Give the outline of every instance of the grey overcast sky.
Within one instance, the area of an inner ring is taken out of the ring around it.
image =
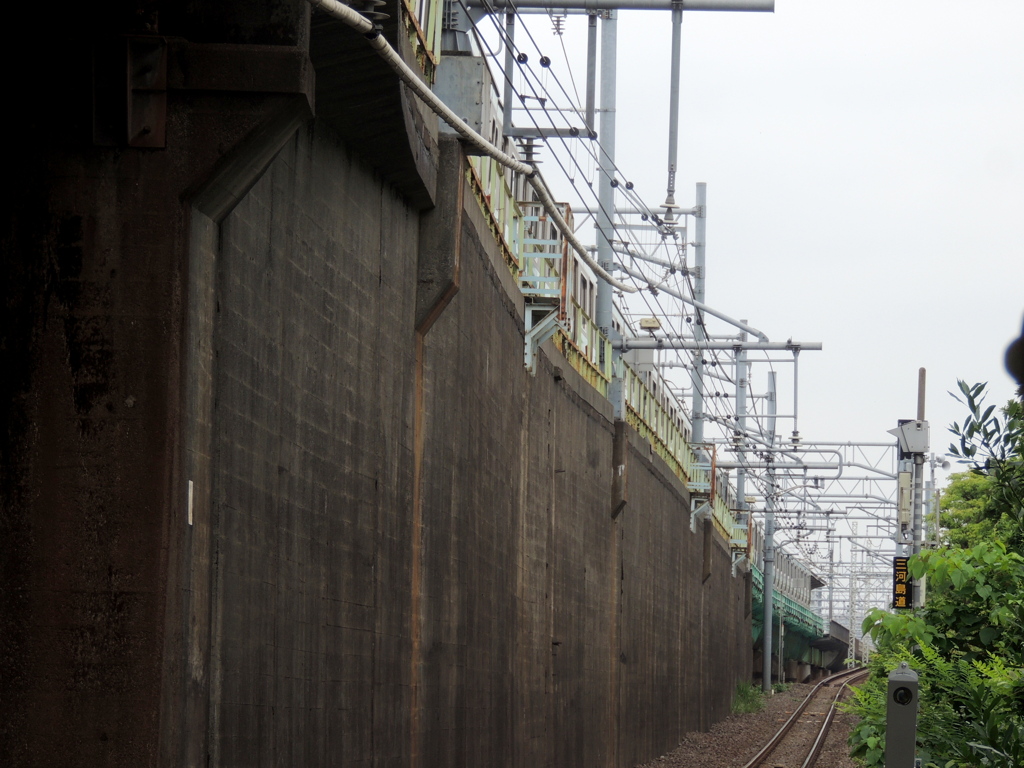
[[[677,203],[692,206],[695,181],[708,183],[707,302],[733,317],[747,319],[775,340],[821,341],[825,348],[800,357],[800,431],[807,440],[886,441],[898,418],[915,417],[918,367],[928,371],[927,416],[932,424],[932,451],[944,450],[950,439],[945,427],[963,413],[947,394],[959,379],[990,382],[991,401],[1005,402],[1015,386],[1001,364],[1005,347],[1020,332],[1024,309],[1024,43],[1024,2],[993,0],[974,3],[912,0],[778,0],[774,14],[690,12],[684,13],[681,127]],[[648,205],[659,205],[665,197],[670,43],[669,12],[619,12],[617,163]],[[585,82],[585,21],[569,16],[564,40],[553,37],[548,19],[533,16],[528,23],[540,48],[552,58],[551,76],[569,84],[560,45],[565,42],[577,87]],[[551,162],[543,167],[557,190],[560,184]]]

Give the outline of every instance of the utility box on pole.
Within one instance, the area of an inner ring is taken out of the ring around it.
[[[900,666],[889,674],[887,704],[885,761],[886,768],[914,768],[916,757],[916,732],[919,692],[918,674],[905,662],[901,662]]]
[[[929,450],[929,425],[927,421],[921,420],[902,420],[897,428],[887,431],[898,439],[900,449],[903,454],[923,454]]]

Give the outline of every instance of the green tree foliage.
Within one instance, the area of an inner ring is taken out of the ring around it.
[[[991,477],[966,471],[952,474],[948,477],[948,483],[941,496],[941,524],[944,541],[948,546],[963,549],[972,547],[978,543],[995,540],[1006,541],[1013,532],[1012,522],[1007,519],[993,520],[986,510],[992,494],[993,481]]]
[[[915,579],[927,579],[927,603],[913,612],[894,614],[879,608],[869,613],[861,630],[870,634],[878,651],[872,658],[872,679],[857,691],[851,708],[862,720],[851,736],[852,753],[870,766],[883,765],[887,674],[904,660],[919,673],[921,686],[918,739],[919,754],[930,768],[965,768],[971,766],[1024,767],[1024,483],[1024,413],[1019,402],[1012,402],[999,411],[984,404],[984,386],[959,383],[960,399],[970,411],[963,425],[954,424],[951,430],[958,440],[949,450],[971,469],[954,477],[943,499],[943,525],[948,528],[949,547],[912,557],[909,568]]]
[[[950,430],[959,440],[950,444],[949,453],[963,463],[969,465],[971,474],[990,480],[989,494],[982,510],[984,518],[996,524],[1001,524],[1008,532],[1007,544],[1018,551],[1024,551],[1024,403],[1018,400],[1009,401],[1001,410],[992,405],[985,405],[985,384],[968,385],[962,381],[958,381],[959,396],[953,396],[967,406],[969,413],[962,426],[955,422]]]
[[[1024,576],[1024,558],[998,542],[982,542],[970,549],[929,551],[911,560],[911,574],[917,579],[927,575],[928,603],[917,611],[895,614],[876,608],[866,617],[862,630],[870,634],[876,646],[870,682],[857,691],[854,707],[862,722],[851,736],[852,753],[870,765],[880,766],[884,750],[886,682],[888,672],[905,660],[919,673],[921,685],[918,743],[925,765],[940,768],[965,768],[969,766],[1024,766]]]

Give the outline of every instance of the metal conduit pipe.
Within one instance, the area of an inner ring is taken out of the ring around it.
[[[690,372],[692,379],[693,366],[683,363],[669,362],[671,363],[662,362],[655,365],[660,368],[682,368]],[[704,375],[707,378],[712,378],[731,384],[736,384],[733,379],[718,373],[705,371]]]
[[[518,10],[533,8],[579,10],[595,11],[600,10],[672,10],[675,5],[681,5],[683,11],[727,11],[774,12],[775,0],[681,0],[604,0],[468,0],[469,7],[492,9],[503,9],[514,6]]]
[[[647,281],[640,272],[620,263],[619,268],[628,275],[647,283],[658,290],[673,296],[681,301],[722,320],[742,330],[752,334],[763,342],[769,342],[768,336],[762,332],[745,323],[734,319],[716,310],[697,300],[687,297],[680,292],[662,285],[654,286]],[[630,348],[638,348],[631,343]],[[732,345],[723,348],[733,349]]]
[[[778,466],[773,467],[769,463],[763,462],[729,462],[717,461],[716,466],[723,469],[764,469],[773,468],[781,471],[790,469],[805,470],[830,470],[839,472],[835,478],[824,478],[827,479],[839,479],[841,476],[841,468],[837,468],[836,464],[832,464],[821,462],[810,462]],[[779,493],[785,493],[784,490]]]
[[[840,457],[840,463],[841,467],[858,468],[873,472],[885,479],[896,479],[896,475],[868,464],[846,461],[839,450],[831,449],[820,449],[804,445],[798,448],[788,446],[779,448],[749,448],[741,446],[732,449],[739,453],[751,452],[756,453],[772,452],[781,454],[785,456],[794,456],[800,454],[833,454]]]
[[[561,216],[537,168],[512,157],[489,142],[462,120],[443,103],[405,62],[367,18],[338,0],[308,0],[311,6],[318,8],[365,35],[370,45],[389,65],[406,85],[436,114],[478,150],[507,168],[524,175],[537,194],[539,200],[562,234],[577,253],[599,277],[620,290],[634,294],[638,289],[615,279],[592,258]]]
[[[664,206],[647,207],[641,208],[637,206],[616,206],[614,212],[616,215],[648,215],[655,214],[664,209]],[[677,216],[688,215],[693,215],[696,209],[691,207],[689,208],[676,207],[672,209]],[[599,209],[587,206],[580,208],[578,212],[584,214],[595,215]],[[671,222],[672,228],[680,228],[677,222]],[[652,221],[651,227],[656,226]],[[669,222],[662,222],[668,226]]]

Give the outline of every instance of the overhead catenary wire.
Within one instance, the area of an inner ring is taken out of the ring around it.
[[[367,36],[368,42],[410,89],[433,111],[479,151],[512,171],[523,174],[537,194],[538,199],[573,249],[596,275],[622,291],[633,294],[638,292],[638,288],[616,279],[594,261],[566,223],[536,167],[502,151],[463,122],[443,104],[390,46],[374,27],[372,22],[337,0],[309,0],[311,5],[321,9]],[[665,291],[666,275],[655,284],[642,272],[629,276],[643,285]],[[640,292],[643,302],[653,311],[651,300],[664,315],[664,310],[655,293],[648,297],[645,292]],[[597,141],[597,149],[584,144],[593,156],[606,150]],[[628,198],[640,198],[628,185],[623,193]],[[703,328],[705,319],[698,312],[695,319]],[[692,295],[692,285],[684,274],[684,279]],[[539,82],[540,88],[547,93],[545,82]],[[573,164],[580,169],[580,163],[573,157]],[[716,352],[708,350],[711,357],[718,357]],[[716,403],[706,403],[715,411]],[[557,83],[557,77],[549,73]],[[677,349],[676,356],[682,357]]]
[[[603,144],[598,140],[583,142],[584,150],[596,166],[600,164],[602,156],[612,172],[614,186],[618,185],[617,179],[626,177],[621,169],[610,156]],[[536,84],[529,78],[537,76],[517,56],[515,60],[519,65],[519,69],[524,81],[532,92],[531,97],[541,102],[554,101],[554,97],[539,79]],[[520,54],[526,54],[510,35],[508,31],[495,17],[495,8],[489,8],[488,17],[502,45]],[[508,2],[505,11],[519,20],[521,27],[536,51],[540,53],[541,49],[514,2]],[[632,187],[632,183],[626,182],[620,191],[637,202],[640,208],[646,210],[650,216],[660,224],[660,219],[651,207],[645,204]],[[583,170],[563,135],[557,135],[549,138],[556,141],[566,148],[576,168],[588,178],[592,176],[592,170]],[[504,71],[500,59],[490,47],[485,45],[494,63],[502,73],[505,80],[511,85],[512,73]],[[565,86],[553,71],[546,69],[569,103],[575,103]],[[556,155],[554,158],[582,201],[584,196]],[[533,116],[533,110],[525,109],[536,129],[540,128]],[[457,0],[468,15],[469,7],[465,0]],[[613,221],[612,231],[622,237]],[[552,112],[545,106],[540,110],[546,113]],[[662,236],[668,234],[668,229],[661,229]],[[607,212],[610,221],[614,219],[612,212]],[[525,103],[523,94],[518,94],[521,102]],[[589,190],[593,194],[592,183],[588,182]],[[577,103],[572,111],[580,112]],[[478,32],[477,39],[482,41],[482,36]],[[595,202],[603,210],[599,199]],[[538,85],[544,96],[538,92]]]
[[[691,298],[684,296],[682,292],[662,284],[653,286],[658,290],[666,293],[685,303],[693,306],[701,311],[714,316],[738,328],[754,335],[765,342],[769,341],[767,335],[749,325],[734,319],[706,305]],[[619,267],[625,273],[638,279],[647,280],[642,273],[620,262]]]
[[[536,193],[540,202],[570,245],[601,279],[627,293],[636,293],[637,288],[617,280],[592,259],[573,231],[566,223],[550,194],[538,169],[513,157],[492,144],[462,120],[443,103],[405,62],[380,33],[371,21],[350,7],[336,0],[307,0],[313,7],[320,9],[364,35],[369,44],[400,78],[425,104],[475,148],[505,167],[524,176]]]
[[[524,82],[532,92],[532,97],[543,105],[541,111],[547,113],[551,111],[561,112],[565,110],[548,110],[547,101],[554,101],[554,97],[541,80],[535,84],[531,80],[531,74],[535,79],[535,75],[530,69],[524,65],[525,53],[522,49],[509,34],[506,26],[499,24],[493,14],[489,14],[492,25],[502,44],[510,49],[524,55],[517,55],[515,60],[519,65],[520,72],[523,77]],[[627,182],[623,187],[626,198],[632,198],[640,209],[648,211],[650,216],[657,222],[662,244],[667,247],[667,240],[668,230],[662,226],[658,217],[633,188],[633,185]],[[494,63],[502,73],[504,79],[511,85],[511,73],[503,70],[501,61],[484,41],[474,25],[474,30],[477,35],[477,39],[481,41],[490,54]],[[586,175],[586,171],[581,167],[564,136],[558,135],[551,137],[567,149],[572,162],[575,167]],[[565,175],[571,185],[582,199],[579,188],[576,184],[572,175],[565,167],[556,153],[553,158]],[[608,158],[608,153],[598,140],[597,142],[584,142],[587,151],[594,162],[598,162],[598,154],[590,147],[590,143],[596,143],[601,154]],[[568,92],[555,73],[546,69],[560,88],[564,96],[572,103],[572,97]],[[530,31],[529,26],[523,23],[522,27],[537,52],[541,53],[540,47]],[[639,287],[652,286],[651,280],[645,275],[631,276],[640,283]],[[623,234],[614,222],[614,217],[610,215],[612,231],[622,238]],[[540,129],[534,116],[534,110],[526,109],[528,115],[535,128]],[[524,22],[513,3],[510,12]],[[613,168],[618,176],[623,176],[621,170],[616,164],[612,163]],[[650,311],[655,313],[645,295],[644,301]],[[632,239],[635,245],[639,245],[633,237],[632,233],[628,233],[628,237]],[[465,0],[458,0],[462,6],[466,9]],[[656,301],[662,313],[665,313],[660,303]],[[524,97],[520,94],[519,99],[525,104]],[[599,198],[596,203],[603,209]],[[593,193],[592,184],[588,192]],[[658,285],[665,281],[663,276]],[[624,243],[629,241],[622,239]],[[681,246],[677,243],[677,248]]]
[[[578,107],[567,110],[547,107],[548,102],[554,103],[555,99],[543,80],[537,80],[536,75],[525,63],[528,59],[525,51],[511,38],[505,25],[499,24],[494,13],[495,9],[491,6],[488,16],[501,44],[518,53],[515,59],[526,87],[533,93],[529,96],[520,95],[519,99],[526,105],[525,98],[533,98],[543,105],[541,111],[546,113],[579,112]],[[641,211],[646,211],[656,224],[661,238],[661,247],[668,247],[668,238],[670,234],[677,248],[684,249],[686,244],[678,241],[678,232],[662,222],[653,209],[646,205],[629,182],[619,185],[619,191],[629,199],[634,200]],[[616,178],[626,178],[620,167],[608,158],[608,153],[600,141],[582,143],[593,162],[597,162],[600,153],[610,162]],[[536,51],[542,55],[541,48],[513,2],[504,10],[516,17],[522,22],[522,28]],[[504,79],[511,84],[512,72],[505,72],[500,59],[483,40],[475,24],[474,31],[478,39],[489,52],[494,63],[502,73]],[[664,287],[665,275],[656,281],[641,273],[632,277],[639,282],[640,286],[656,289]],[[545,73],[551,77],[571,104],[575,102],[555,72],[546,69]],[[584,198],[572,175],[568,172],[556,153],[554,158],[581,199]],[[719,358],[720,352],[713,350],[706,350],[704,354],[711,358],[711,366],[721,362]],[[586,176],[590,176],[580,165],[571,149],[569,153],[573,165]],[[568,148],[569,144],[563,134],[548,138]],[[629,232],[625,238],[619,231],[621,242],[638,244],[637,239]],[[645,293],[641,291],[640,295],[650,312],[657,314]],[[525,111],[534,125],[539,131],[539,126],[534,116],[535,110],[527,108]],[[723,416],[720,403],[710,401],[705,404]],[[653,293],[654,302],[662,314],[665,310],[657,298],[657,293]],[[617,232],[619,228],[614,222],[614,217],[610,216],[612,231]],[[697,318],[701,328],[706,327],[699,312]],[[687,279],[687,287],[693,294],[693,285]],[[457,0],[463,7],[467,8],[465,0]],[[592,184],[588,184],[588,193],[593,194]],[[677,359],[682,357],[680,351],[676,350]],[[628,316],[628,311],[623,307],[624,315]],[[589,145],[593,143],[599,144],[596,148]],[[598,199],[598,207],[603,207]],[[577,92],[576,101],[579,97]]]
[[[519,63],[520,72],[526,85],[533,91],[532,97],[542,104],[542,110],[546,113],[550,111],[564,111],[562,110],[548,110],[546,101],[553,101],[552,95],[542,80],[537,83],[547,98],[542,98],[536,87],[531,81],[530,77],[533,73],[524,65],[526,57],[521,47],[517,45],[508,32],[507,26],[500,25],[493,14],[488,14],[493,26],[503,45],[524,55],[517,55],[515,60]],[[647,215],[655,221],[661,238],[661,247],[668,247],[668,236],[671,235],[678,249],[686,246],[679,243],[677,233],[662,223],[660,219],[633,188],[632,183],[626,182],[620,190],[628,199],[632,199],[640,210],[647,211]],[[541,53],[540,47],[530,31],[529,27],[521,17],[513,3],[509,12],[523,20],[522,28],[537,51]],[[631,232],[627,233],[628,240],[624,239],[622,233],[614,220],[614,216],[609,215],[612,232],[619,235],[621,242],[626,243],[632,241],[634,245],[640,245]],[[579,197],[583,198],[572,174],[567,171],[560,158],[555,153],[554,158]],[[556,135],[554,139],[566,147],[573,164],[578,170],[583,171],[574,153],[570,148],[564,136]],[[511,85],[511,73],[504,71],[499,58],[495,56],[489,45],[484,42],[484,47],[488,49],[495,64],[502,73],[505,80]],[[647,275],[632,276],[635,280],[639,280],[641,286],[656,287],[662,285],[667,277],[663,275],[655,286]],[[617,176],[623,176],[621,169],[610,158],[605,148],[597,141],[599,151],[611,164]],[[572,97],[568,92],[555,73],[545,69],[549,73],[562,90],[562,94],[572,103]],[[584,145],[588,154],[594,162],[598,163],[598,153],[586,141]],[[534,117],[534,111],[530,109],[525,109],[535,127],[539,128]],[[645,295],[644,301],[650,311],[655,313]],[[475,25],[474,26],[478,41],[482,39]],[[599,198],[597,202],[599,209],[605,210]],[[664,309],[656,299],[659,310],[664,314]],[[588,184],[590,194],[593,194],[592,184]],[[465,0],[458,0],[465,9]],[[520,95],[520,99],[525,105],[524,96]]]
[[[545,113],[555,110],[549,110],[546,105],[548,101],[554,101],[552,95],[543,82],[533,83],[531,79],[532,72],[524,63],[525,55],[517,55],[514,60],[518,65],[525,84],[532,92],[532,98],[545,105],[542,109]],[[517,45],[508,33],[507,26],[499,24],[497,20],[493,15],[489,15],[494,30],[502,44],[518,54],[525,54],[521,46]],[[658,217],[633,188],[631,184],[627,183],[620,188],[628,198],[632,198],[641,210],[648,211],[650,216],[660,225]],[[667,314],[659,299],[656,292],[652,292],[650,297],[642,291],[639,294],[647,308],[648,312],[652,314]],[[511,83],[511,73],[506,71],[502,66],[500,58],[495,55],[474,24],[474,30],[483,47],[489,51],[494,64],[498,68],[506,82]],[[572,175],[568,172],[556,153],[554,158],[575,190],[579,194],[580,190],[575,183]],[[645,286],[651,287],[651,280],[645,275],[631,275],[641,288]],[[667,231],[659,226],[660,246],[668,248]],[[539,53],[540,48],[525,22],[522,28]],[[625,236],[630,240],[622,239],[621,242],[626,243],[632,242],[634,246],[640,246],[632,232],[628,232]],[[725,416],[722,412],[722,403],[708,402],[711,409]],[[557,135],[551,138],[565,147],[569,146],[564,136]],[[525,110],[534,126],[539,129],[532,108]],[[598,161],[597,153],[590,148],[589,143],[583,143],[588,149],[588,153],[594,162]],[[564,95],[572,101],[571,97],[553,72],[554,81],[559,84]],[[578,170],[582,170],[574,154],[569,152],[572,161]],[[673,243],[677,249],[682,249],[685,245],[678,242],[678,238],[673,237]],[[612,231],[617,233],[618,229],[613,220],[612,225]],[[620,169],[612,164],[619,176],[623,175]],[[542,101],[538,86],[547,98]],[[600,145],[599,150],[607,157],[604,147]],[[651,306],[651,297],[657,306],[657,310]],[[665,276],[658,280],[659,285],[664,283]],[[682,358],[678,349],[675,353],[677,358]],[[685,411],[685,406],[681,401],[678,405]],[[587,190],[593,196],[593,188]],[[619,236],[623,239],[623,233],[618,231]],[[601,206],[600,200],[596,200],[597,204]],[[464,0],[458,0],[464,6]],[[519,101],[524,101],[521,95]],[[514,9],[510,13],[517,13]],[[716,352],[711,354],[717,357]],[[563,113],[564,110],[556,110]],[[692,294],[692,284],[690,288]]]
[[[546,105],[548,101],[554,101],[552,94],[541,80],[531,81],[530,76],[536,79],[536,75],[529,69],[522,66],[523,62],[517,54],[515,61],[520,64],[520,71],[525,82],[532,92],[532,97],[542,104],[541,110],[546,114],[552,111],[560,114],[563,110],[549,110]],[[520,54],[525,54],[508,32],[494,17],[493,13],[488,15],[503,46],[507,46],[511,50]],[[484,45],[496,65],[509,85],[513,85],[512,80],[512,73],[505,71],[495,53],[485,41],[474,23],[474,30],[478,40]],[[626,287],[626,284],[616,281],[602,268],[598,266],[595,270],[596,274],[613,286],[627,293],[636,293],[639,289],[635,287]],[[564,136],[556,135],[554,139],[560,142],[567,149],[573,165],[582,173],[587,173],[582,167],[571,150]],[[555,161],[581,199],[580,191],[573,179],[573,175],[567,170],[559,157],[554,155]],[[568,101],[572,104],[572,97],[557,76],[547,68],[545,70],[557,84]],[[540,53],[540,49],[527,26],[523,24],[523,28],[536,50]],[[526,109],[534,128],[540,133],[541,129],[534,117],[534,110]],[[578,252],[580,244],[573,233],[571,238],[567,235],[573,248]],[[596,263],[589,255],[583,259],[592,269]],[[557,221],[561,219],[560,213],[551,209],[547,209]],[[551,200],[549,191],[545,190],[538,190],[538,198],[547,195]],[[513,7],[509,12],[521,21],[521,17]],[[588,146],[587,151],[596,162],[596,155]],[[468,8],[463,0],[458,0],[461,6],[468,12]],[[571,232],[568,228],[558,227],[564,232]],[[518,93],[519,99],[525,103],[523,95]]]
[[[508,31],[495,17],[492,11],[487,15],[502,45],[517,53],[515,59],[524,82],[532,92],[531,96],[540,103],[544,94],[542,111],[546,114],[553,111],[560,114],[561,110],[547,110],[546,101],[555,101],[554,97],[541,81],[533,82],[531,76],[536,79],[535,74],[520,60],[520,56],[527,56],[521,46],[517,44]],[[594,195],[592,178],[594,170],[599,163],[598,155],[591,145],[596,143],[604,155],[608,157],[599,141],[587,141],[582,144],[584,151],[591,160],[594,167],[585,170],[580,164],[564,136],[556,135],[547,139],[559,142],[567,150],[573,165],[587,178],[588,194]],[[501,71],[503,77],[525,106],[525,96],[515,89],[512,79],[512,73],[505,70],[499,57],[485,44],[488,52],[495,66]],[[527,25],[513,3],[507,12],[517,19],[535,49],[540,53],[540,48]],[[558,156],[552,156],[581,201],[585,198],[583,194]],[[570,104],[574,103],[572,97],[555,73],[550,74]],[[535,110],[525,109],[533,126],[539,133],[543,131],[534,117]],[[457,0],[468,15],[469,7],[464,0]],[[602,208],[600,200],[595,198],[598,207]],[[478,32],[478,40],[483,40],[483,35]],[[579,112],[578,104],[571,111]],[[620,175],[619,169],[615,166],[614,170]]]
[[[441,118],[453,125],[460,134],[466,136],[465,132],[460,130],[460,126],[446,119],[446,115],[442,112],[439,112],[433,102],[433,93],[426,88],[415,74],[408,67],[404,66],[404,62],[399,59],[395,61],[396,55],[391,50],[391,56],[384,56],[389,62],[392,67],[402,78],[402,80],[412,87]],[[539,199],[555,221],[557,227],[568,236],[573,233],[568,228],[550,196],[549,192],[544,184],[531,183],[537,192]],[[525,68],[519,68],[524,77],[524,81],[531,91],[535,98],[544,103],[551,98],[551,93],[542,81],[537,81],[536,85],[530,79],[530,75],[536,79],[536,74],[531,72]],[[501,25],[497,24],[497,19],[492,18],[493,22],[498,33],[502,40],[503,44],[514,50],[518,50],[518,46],[516,46],[514,41],[509,37],[507,32]],[[468,137],[486,156],[495,158],[498,162],[502,162],[502,157],[495,157],[495,153],[486,151],[486,145],[490,143],[475,133],[475,139]],[[625,186],[627,197],[633,199],[642,210],[653,211],[642,200],[637,193],[628,182]],[[616,281],[609,281],[610,284],[628,293],[636,293],[638,289],[629,287]],[[641,273],[636,275],[631,275],[636,280],[643,284],[651,285],[646,276]],[[527,164],[521,164],[531,169],[533,173],[526,172],[524,175],[533,182],[538,171]],[[571,97],[563,85],[555,75],[554,80],[561,89],[563,94],[571,101]],[[523,25],[524,30],[532,43],[534,43],[535,48],[540,49],[527,27]],[[721,413],[722,403],[708,402],[712,409]],[[650,305],[650,301],[646,295],[641,294],[644,302],[650,311],[654,313],[654,309]],[[578,243],[572,243],[572,238],[567,237],[574,250],[580,253],[580,248]],[[560,158],[554,158],[568,178],[569,175],[562,164]],[[665,313],[665,309],[660,305],[660,301],[655,298],[654,303],[657,304],[659,312]],[[604,271],[598,267],[594,272],[604,279]],[[534,118],[534,111],[527,110],[531,120],[538,127]],[[593,268],[594,261],[585,257],[583,261]],[[596,141],[600,153],[607,155],[600,143]],[[563,145],[567,145],[565,138],[561,136],[556,137]],[[616,166],[613,167],[618,176],[623,176],[622,171]],[[573,164],[579,169],[580,167],[579,162],[572,157]],[[511,73],[503,72],[503,76],[507,79],[511,77]],[[521,169],[514,166],[507,166],[516,171],[523,172]],[[590,153],[596,162],[597,154],[591,150]],[[662,238],[664,243],[666,237],[666,232],[662,229]],[[548,97],[543,102],[541,99],[542,92]],[[465,130],[470,132],[473,130],[465,125]],[[414,78],[416,82],[410,82],[410,77]],[[437,103],[443,106],[439,99],[436,99]],[[651,213],[652,214],[657,222],[656,214]],[[692,294],[692,285],[689,285],[690,291]],[[665,283],[663,278],[659,283]],[[399,63],[400,67],[396,67],[396,63]],[[613,223],[611,228],[616,229]],[[498,62],[499,69],[501,67],[500,62]],[[479,142],[484,142],[482,147]],[[545,108],[544,112],[549,112]],[[496,148],[496,152],[501,152]]]

